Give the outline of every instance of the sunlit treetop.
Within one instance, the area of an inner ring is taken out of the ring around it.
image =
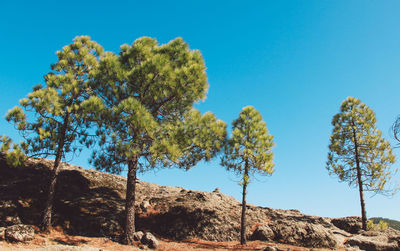
[[[228,169],[232,169],[242,175],[246,168],[248,168],[250,173],[271,174],[274,172],[273,153],[271,151],[274,145],[273,138],[269,133],[260,113],[253,106],[247,106],[242,109],[238,118],[233,123],[233,129],[231,137],[228,140],[225,149],[225,153],[220,163]],[[249,179],[249,176],[244,178]]]

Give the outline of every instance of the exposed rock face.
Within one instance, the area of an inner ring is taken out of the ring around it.
[[[327,221],[323,222],[322,218],[319,224],[289,219],[287,220],[282,220],[274,221],[270,223],[270,227],[275,235],[274,241],[279,242],[295,245],[299,243],[303,243],[303,246],[314,247],[335,247],[339,245],[338,241],[336,237],[333,233],[331,228],[329,227],[330,223]]]
[[[368,231],[361,231],[360,234],[351,237],[345,241],[345,244],[352,246],[356,246],[363,250],[380,251],[391,251],[400,250],[400,233],[391,229],[388,229],[384,231],[376,231],[372,232]]]
[[[308,223],[302,222],[298,222],[294,220],[279,220],[275,221],[271,221],[268,225],[263,225],[258,227],[252,234],[251,239],[255,240],[270,241],[274,241],[280,243],[284,243],[298,245],[298,243],[303,243],[304,246],[313,247],[335,247],[340,244],[338,240],[334,234],[330,231],[323,227],[317,224]],[[328,221],[325,223],[329,225]]]
[[[378,251],[394,251],[399,250],[399,247],[397,242],[388,242],[388,238],[386,237],[381,236],[377,238],[368,238],[364,236],[360,235],[359,235],[351,237],[344,243],[353,246],[357,246],[361,249],[363,250]]]
[[[159,186],[151,183],[138,181],[136,193],[136,229],[145,232],[152,232],[155,236],[179,240],[194,238],[215,241],[237,241],[240,237],[240,222],[241,204],[232,197],[224,194],[217,190],[213,192],[192,191],[176,187]],[[93,170],[87,170],[71,165],[63,163],[58,177],[54,207],[53,224],[61,226],[66,233],[74,235],[119,238],[123,232],[126,179],[122,177]],[[331,223],[331,219],[327,218],[305,215],[296,210],[284,210],[258,207],[253,205],[247,205],[247,236],[253,239],[269,240],[298,246],[334,248],[339,246],[352,235]],[[42,159],[29,159],[25,168],[15,168],[7,166],[0,155],[0,227],[12,225],[18,219],[25,224],[39,225],[44,202],[46,198],[46,190],[50,174],[49,168],[54,161]]]
[[[344,217],[342,218],[336,218],[331,220],[332,224],[333,224],[337,227],[349,233],[356,234],[362,229],[362,226],[361,217]]]
[[[10,242],[24,242],[32,240],[35,236],[35,232],[33,226],[29,225],[19,224],[18,225],[10,226],[6,228],[5,233],[5,240],[9,241]]]

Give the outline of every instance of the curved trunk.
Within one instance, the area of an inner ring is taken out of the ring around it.
[[[247,191],[248,175],[248,164],[246,160],[245,166],[245,170],[243,182],[242,201],[242,205],[241,224],[241,237],[240,242],[242,245],[246,244],[246,238],[245,234],[246,230],[246,195]]]
[[[128,162],[127,188],[126,195],[125,213],[126,213],[125,229],[123,241],[125,244],[132,245],[134,241],[133,236],[135,232],[135,199],[136,181],[136,177],[138,160],[136,156]]]
[[[61,130],[61,134],[59,139],[57,152],[56,157],[53,168],[51,172],[48,191],[48,195],[45,204],[42,221],[42,231],[48,232],[52,225],[52,211],[54,199],[56,183],[57,179],[58,171],[61,160],[63,154],[63,150],[65,142],[65,137],[67,132],[67,128],[69,120],[69,113],[67,113],[64,118],[64,122]]]

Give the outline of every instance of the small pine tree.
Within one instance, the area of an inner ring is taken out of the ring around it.
[[[358,186],[359,190],[362,219],[362,228],[367,231],[367,221],[364,197],[364,191],[372,191],[376,193],[386,193],[385,186],[391,178],[391,173],[390,166],[395,162],[390,143],[383,138],[381,131],[376,128],[376,120],[374,112],[367,106],[358,99],[353,97],[348,97],[341,105],[340,112],[333,117],[332,124],[334,128],[330,140],[327,168],[331,175],[337,175],[340,181],[348,182],[350,186]]]
[[[245,229],[246,223],[246,200],[247,186],[250,182],[250,175],[256,173],[270,175],[274,172],[273,154],[271,150],[274,145],[273,141],[273,137],[269,134],[261,115],[253,106],[247,106],[242,109],[238,119],[233,122],[233,131],[231,137],[227,140],[224,152],[224,156],[221,159],[221,165],[226,167],[229,170],[233,170],[241,176],[241,181],[240,183],[243,188],[242,197],[241,233],[241,245],[246,243]]]
[[[51,66],[53,71],[45,76],[46,86],[37,85],[27,97],[21,100],[20,104],[26,112],[33,113],[33,117],[28,117],[20,106],[10,110],[6,116],[7,121],[12,122],[25,140],[19,145],[12,143],[8,137],[4,136],[3,141],[2,151],[7,153],[7,160],[14,165],[22,165],[25,156],[36,157],[46,157],[53,156],[55,160],[51,172],[47,198],[42,219],[42,229],[47,232],[51,227],[52,209],[57,175],[61,161],[68,153],[72,154],[83,149],[75,143],[91,144],[87,128],[91,125],[85,115],[90,107],[101,105],[101,101],[97,98],[92,96],[93,93],[90,88],[90,81],[99,62],[99,58],[103,52],[103,48],[87,36],[80,36],[75,38],[72,44],[65,46],[62,50],[57,52],[58,62]]]

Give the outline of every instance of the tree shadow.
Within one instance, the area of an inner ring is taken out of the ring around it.
[[[53,226],[61,226],[64,231],[68,234],[95,237],[111,237],[118,236],[123,232],[122,225],[124,205],[124,200],[117,191],[112,189],[105,184],[93,184],[79,170],[61,169],[58,175],[57,180],[55,198],[53,209]],[[40,225],[42,212],[45,204],[51,172],[47,166],[48,163],[39,163],[19,168],[8,166],[5,162],[4,158],[0,158],[0,221],[7,217],[17,215],[22,223],[36,225]]]

